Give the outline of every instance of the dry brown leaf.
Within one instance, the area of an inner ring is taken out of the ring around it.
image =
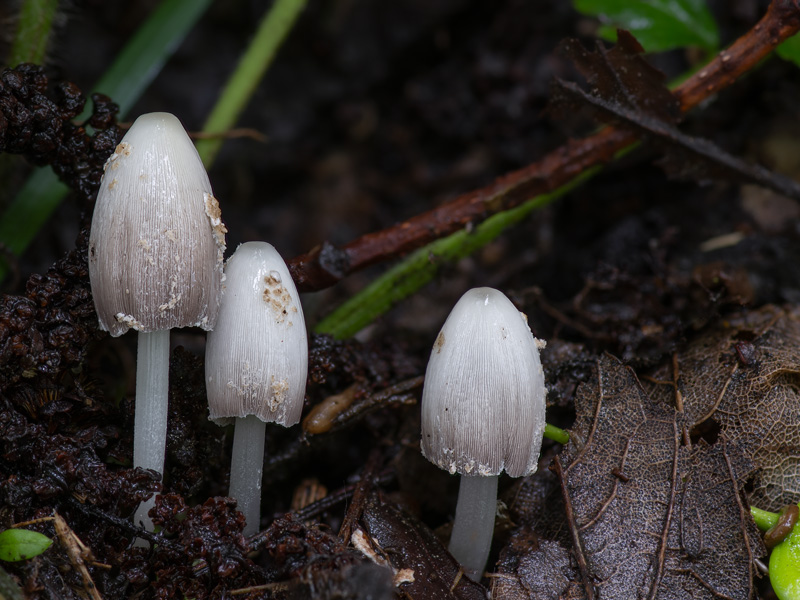
[[[577,543],[575,550],[579,564],[584,563],[587,596],[618,598],[753,598],[753,556],[763,554],[763,547],[740,497],[741,487],[754,468],[736,444],[721,439],[713,446],[702,444],[691,447],[683,444],[683,416],[669,403],[649,398],[633,371],[608,355],[597,361],[595,377],[581,387],[576,398],[577,421],[573,430],[574,441],[562,454],[566,512]]]
[[[572,114],[585,108],[599,122],[630,129],[641,139],[651,141],[665,153],[659,164],[671,177],[703,181],[718,179],[753,183],[770,188],[785,196],[800,200],[800,185],[790,178],[770,171],[729,154],[708,140],[690,137],[673,126],[680,120],[679,102],[666,86],[665,75],[646,62],[642,55],[643,49],[629,31],[619,30],[617,43],[609,50],[599,43],[594,52],[587,51],[577,40],[565,40],[561,46],[587,80],[590,88],[585,91],[575,83],[555,80],[551,96],[551,110],[557,115]]]
[[[575,400],[577,417],[571,443],[555,461],[563,498],[555,499],[553,475],[538,476],[539,484],[522,484],[510,506],[513,519],[520,524],[499,558],[494,584],[494,597],[521,600],[598,598],[701,599],[722,598],[747,600],[754,597],[752,560],[766,552],[743,500],[742,487],[755,468],[739,446],[721,436],[713,446],[703,441],[690,445],[683,433],[686,416],[675,409],[675,395],[664,394],[659,386],[656,398],[648,395],[633,370],[607,354],[596,361],[591,379],[580,387]],[[552,509],[562,514],[570,531],[553,526]]]
[[[663,73],[648,63],[643,56],[644,49],[630,32],[619,29],[617,43],[608,49],[599,41],[594,51],[587,50],[578,40],[572,39],[563,40],[559,47],[573,62],[576,67],[586,79],[593,93],[609,100],[617,105],[636,110],[669,123],[677,123],[680,119],[679,102],[666,86],[666,77]]]
[[[361,535],[359,542],[360,550],[366,554],[374,553],[376,557],[372,560],[383,561],[394,570],[396,587],[400,593],[409,598],[434,598],[444,600],[483,600],[487,597],[485,589],[465,576],[462,569],[430,530],[416,519],[402,511],[399,507],[374,492],[368,499],[360,519]]]
[[[497,566],[499,571],[493,577],[492,597],[504,600],[549,600],[556,597],[562,600],[581,600],[585,597],[578,573],[571,561],[570,552],[558,542],[547,540],[537,540],[536,534],[527,529],[518,531],[515,537],[515,542],[526,549],[521,552],[510,547],[505,550]]]
[[[687,423],[698,432],[716,431],[717,426],[727,439],[738,444],[759,469],[752,501],[760,507],[777,512],[784,504],[795,503],[800,495],[800,310],[768,306],[756,311],[750,311],[733,316],[701,336],[675,358],[673,364],[659,369],[645,385],[651,395],[665,402],[674,402],[679,391]]]

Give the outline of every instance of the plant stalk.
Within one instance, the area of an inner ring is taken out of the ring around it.
[[[40,64],[44,62],[48,43],[50,39],[53,23],[59,4],[58,0],[25,0],[20,7],[17,30],[8,61],[8,65],[13,67],[23,63],[33,63]]]
[[[237,500],[238,509],[245,516],[246,522],[243,532],[247,537],[259,531],[262,479],[264,456],[265,434],[266,423],[254,415],[249,415],[243,418],[236,418],[232,454],[229,495]]]
[[[163,475],[165,457],[168,411],[169,348],[170,330],[163,330],[149,333],[138,332],[138,345],[135,408],[133,466],[153,470]],[[153,531],[153,524],[147,513],[155,502],[155,495],[138,506],[134,519],[134,524],[140,524],[149,531]]]
[[[751,514],[758,528],[763,531],[766,531],[774,527],[777,522],[779,515],[775,513],[763,510],[751,505],[750,510]]]
[[[227,83],[203,128],[203,133],[220,134],[232,128],[255,91],[264,74],[271,64],[279,48],[306,4],[306,0],[276,0],[261,22],[254,38]],[[196,147],[205,166],[209,168],[220,149],[223,141],[221,137],[197,140]]]
[[[448,549],[453,556],[462,566],[466,575],[474,581],[479,582],[484,571],[490,550],[494,530],[499,476],[469,476],[461,475],[455,519]]]

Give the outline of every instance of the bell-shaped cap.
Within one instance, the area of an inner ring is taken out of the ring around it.
[[[422,431],[421,444],[423,455],[440,468],[463,475],[498,475],[504,470],[514,478],[535,473],[545,425],[545,384],[539,353],[540,342],[533,337],[526,319],[503,293],[491,288],[476,288],[465,293],[453,309],[437,337],[427,368],[422,399]]]
[[[219,307],[226,230],[206,172],[194,146],[177,118],[169,113],[152,113],[139,116],[106,163],[94,211],[89,244],[89,269],[92,290],[101,328],[118,337],[130,328],[150,332],[185,326],[198,326],[207,330],[214,327]]]
[[[288,427],[299,421],[303,405],[307,372],[308,349],[305,322],[297,291],[286,264],[273,246],[264,242],[249,242],[239,246],[225,266],[226,276],[217,327],[207,335],[205,372],[210,418],[217,421],[233,417],[244,417],[251,414],[266,422],[276,422]]]

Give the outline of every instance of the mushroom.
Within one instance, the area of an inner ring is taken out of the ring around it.
[[[499,474],[504,470],[512,477],[528,476],[536,471],[545,423],[545,384],[538,350],[545,344],[532,336],[526,319],[503,293],[491,288],[477,288],[466,292],[454,307],[436,339],[427,368],[422,398],[422,427],[421,446],[423,455],[439,467],[461,477],[456,513],[449,549],[471,579],[478,581],[482,575],[490,549],[493,534]]]
[[[220,211],[201,161],[191,141],[176,117],[167,113],[152,113],[139,116],[106,163],[94,211],[89,243],[89,270],[92,291],[100,327],[116,337],[133,328],[139,332],[137,366],[133,465],[163,473],[166,442],[169,355],[169,330],[174,327],[195,326],[210,330],[215,324],[219,307],[226,230],[220,219]],[[134,520],[153,530],[147,513],[155,498],[139,506]]]
[[[305,392],[308,354],[307,337],[303,313],[296,288],[286,265],[274,247],[264,242],[249,242],[239,246],[227,263],[225,269],[226,278],[217,327],[208,334],[206,352],[206,381],[210,418],[217,422],[236,418],[233,446],[229,495],[237,500],[239,508],[246,518],[245,535],[255,533],[259,527],[265,427],[266,422],[276,422],[286,427],[296,424],[300,419]]]

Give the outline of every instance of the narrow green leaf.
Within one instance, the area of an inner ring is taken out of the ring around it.
[[[709,11],[704,0],[572,0],[576,10],[586,15],[597,17],[603,25],[598,32],[601,37],[615,41],[617,27],[629,30],[648,52],[659,52],[689,46],[697,46],[709,52],[715,51],[719,45],[719,35],[715,20]]]
[[[0,242],[16,255],[20,255],[27,247],[31,240],[60,203],[68,191],[67,186],[60,181],[50,168],[37,169],[27,181],[21,191],[8,207],[0,222]],[[0,282],[6,274],[4,266],[0,262]]]
[[[160,71],[166,61],[174,52],[213,0],[165,0],[152,14],[122,50],[106,73],[96,84],[93,91],[103,93],[113,98],[120,105],[120,116],[124,117]],[[18,256],[24,251],[44,223],[58,206],[68,192],[68,188],[62,184],[48,167],[35,170],[0,219],[0,242]],[[0,281],[4,280],[8,268],[0,261]],[[90,108],[81,117],[88,116]]]
[[[94,87],[93,91],[109,95],[120,107],[120,116],[125,117],[140,96],[160,72],[164,64],[180,45],[202,15],[210,5],[212,0],[164,0],[139,29],[119,54],[112,65]]]
[[[53,22],[58,6],[58,0],[24,0],[20,6],[17,29],[10,53],[8,64],[12,66],[27,62],[40,64],[44,62],[45,55],[50,37]]]
[[[800,66],[800,34],[796,34],[784,42],[776,48],[776,52],[781,58],[795,63],[795,65]]]
[[[231,76],[203,128],[203,133],[221,134],[233,127],[242,111],[249,101],[262,77],[271,64],[282,43],[308,0],[276,0],[262,20],[254,38]],[[222,145],[222,137],[199,140],[196,144],[199,155],[208,169]]]
[[[26,560],[36,556],[42,553],[52,544],[52,540],[43,534],[34,531],[22,529],[6,529],[0,533],[0,560],[11,562],[16,562]]]
[[[491,216],[472,231],[462,230],[434,242],[412,253],[318,323],[315,329],[316,333],[326,333],[340,339],[352,336],[398,302],[412,294],[433,279],[441,267],[452,264],[493,240],[507,228],[520,221],[533,211],[545,206],[564,195],[599,172],[600,167],[595,167],[584,172],[568,183],[552,192],[535,197],[520,206]]]

